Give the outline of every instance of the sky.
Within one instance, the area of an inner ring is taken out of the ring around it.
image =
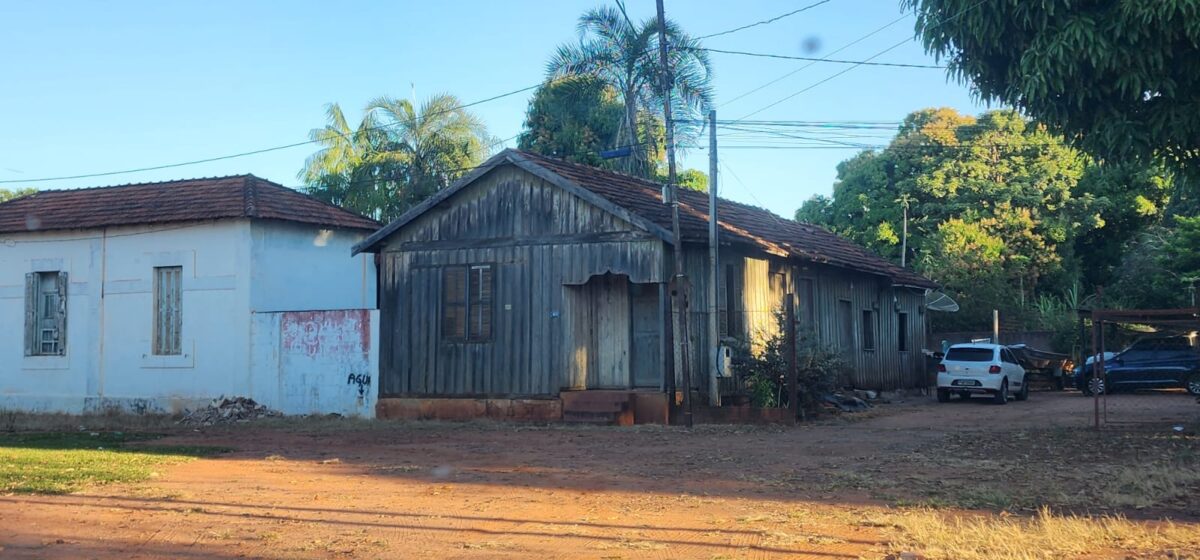
[[[353,122],[369,100],[381,96],[424,98],[445,91],[468,103],[538,84],[545,76],[546,61],[559,44],[578,41],[577,17],[603,1],[534,0],[434,2],[224,1],[125,1],[0,2],[0,182],[0,187],[70,188],[249,173],[289,186],[300,186],[297,174],[316,146],[312,144],[207,163],[120,175],[31,183],[30,179],[100,173],[184,162],[303,142],[311,129],[323,126],[325,105],[337,101]],[[809,64],[802,61],[755,58],[713,53],[715,101],[719,120],[738,120],[753,112],[753,120],[897,122],[914,109],[946,106],[974,114],[984,110],[966,87],[947,77],[945,70],[859,66],[797,95],[802,90],[849,67],[818,62],[751,94],[742,95]],[[831,194],[838,163],[854,155],[855,149],[784,149],[763,147],[783,143],[751,139],[719,126],[720,195],[789,216],[812,194]],[[773,23],[705,40],[708,48],[800,56],[823,56],[905,15],[897,0],[833,0]],[[818,1],[740,0],[666,0],[667,15],[696,37],[779,16]],[[914,39],[911,15],[831,57],[862,60],[907,39],[907,43],[874,59],[878,62],[937,64]],[[520,133],[531,91],[470,107],[499,139]],[[708,149],[690,148],[681,153],[681,167],[708,170]],[[626,0],[630,18],[640,21],[654,16],[654,0]]]

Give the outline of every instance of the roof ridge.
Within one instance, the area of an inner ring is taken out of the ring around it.
[[[245,179],[243,185],[243,205],[245,217],[254,218],[258,217],[258,200],[257,183],[252,176]]]
[[[179,183],[209,181],[220,181],[233,179],[258,178],[254,175],[249,173],[207,177],[196,177],[192,178],[142,182],[71,188],[41,189],[37,189],[33,194],[89,191],[96,190],[124,188],[144,186],[152,186],[173,183]]]
[[[593,172],[607,173],[643,183],[648,187],[652,186],[657,189],[661,189],[667,183],[661,183],[642,177],[614,170],[592,166],[567,160],[558,157],[512,148],[508,149],[524,155],[530,155],[536,158],[541,158]],[[726,203],[744,208],[767,212],[781,219],[789,219],[762,207],[749,204],[718,196],[718,203]],[[707,191],[695,191],[681,187],[679,192],[688,193],[684,195],[689,197],[691,193],[702,194],[707,198]]]

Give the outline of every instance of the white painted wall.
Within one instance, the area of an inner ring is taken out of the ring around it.
[[[374,263],[351,257],[349,247],[360,235],[336,232],[320,234],[320,228],[278,223],[226,220],[218,222],[127,227],[80,231],[0,235],[0,408],[78,413],[116,407],[134,411],[173,412],[203,404],[220,395],[244,395],[266,402],[280,402],[279,364],[273,365],[275,380],[267,384],[254,368],[252,344],[258,334],[253,309],[273,311],[374,307]],[[26,272],[64,270],[69,274],[67,333],[67,355],[60,357],[24,357],[24,281]],[[151,331],[153,323],[153,267],[183,266],[183,356],[151,356]],[[326,400],[330,412],[349,413]],[[324,246],[312,244],[314,239],[325,239]]]
[[[271,221],[254,221],[251,227],[253,241],[251,259],[252,272],[251,293],[251,310],[255,312],[336,309],[370,309],[376,307],[376,277],[373,254],[366,253],[351,257],[352,246],[366,237],[364,232],[325,229],[295,223]]]
[[[256,389],[256,400],[286,414],[320,414],[337,413],[347,416],[374,417],[377,394],[375,379],[378,370],[379,310],[353,309],[340,310],[254,313],[252,327],[252,382]]]

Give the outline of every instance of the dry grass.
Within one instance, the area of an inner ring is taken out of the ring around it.
[[[1200,531],[1193,525],[1176,524],[1168,521],[1151,523],[1133,522],[1119,516],[1086,517],[1070,515],[1057,515],[1044,508],[1034,516],[952,515],[926,509],[914,509],[888,516],[887,523],[895,537],[891,546],[896,551],[914,552],[930,560],[1051,560],[1099,556],[1153,554],[1157,557],[1177,559],[1200,559]]]

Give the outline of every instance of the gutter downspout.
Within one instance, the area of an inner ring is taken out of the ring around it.
[[[105,304],[107,272],[107,228],[103,228],[102,232],[101,251],[101,270],[99,296],[98,355],[97,370],[98,374],[97,385],[97,406],[102,406],[104,392],[105,370]]]

